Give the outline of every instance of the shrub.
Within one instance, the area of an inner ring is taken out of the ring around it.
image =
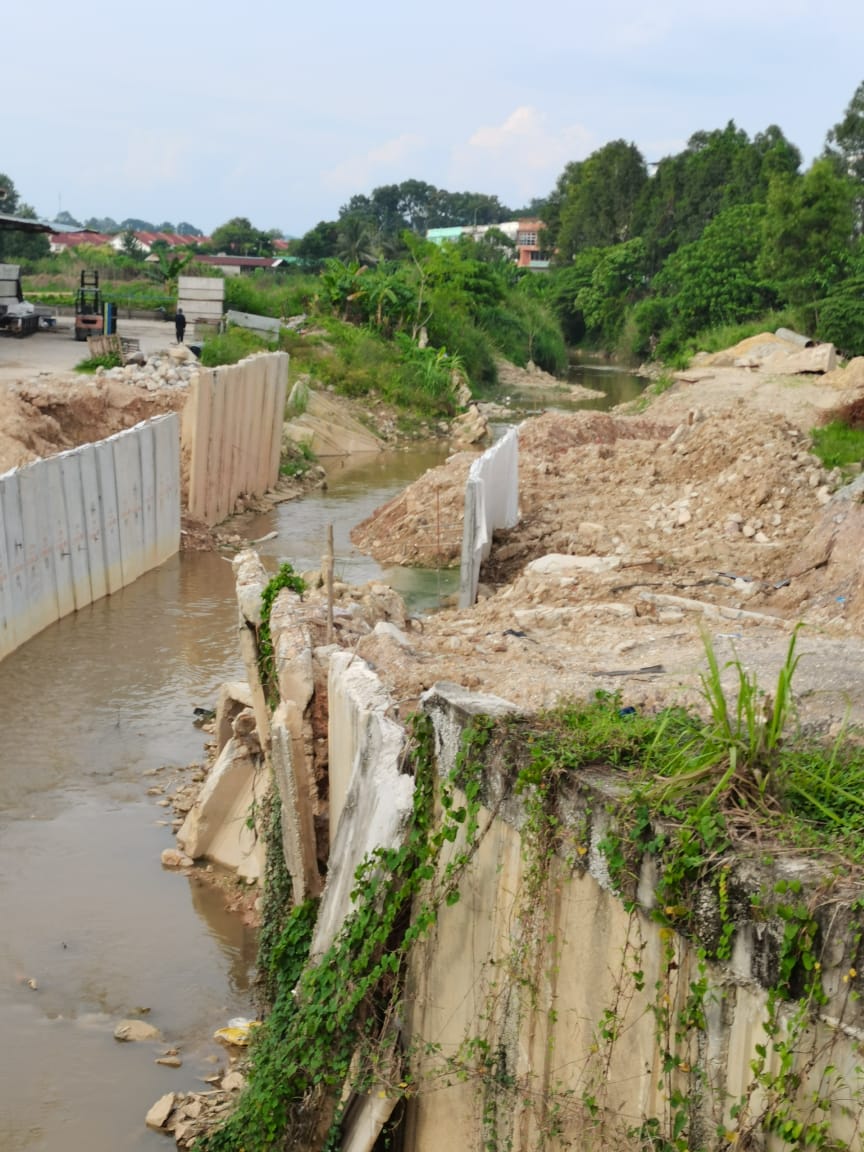
[[[273,345],[264,338],[248,330],[232,326],[227,332],[208,339],[202,347],[201,362],[204,366],[211,367],[236,363],[255,352],[272,350]]]

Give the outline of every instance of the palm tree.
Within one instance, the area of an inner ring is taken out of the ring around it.
[[[339,223],[337,256],[346,264],[354,263],[372,265],[377,263],[373,250],[373,236],[372,227],[369,220],[359,215],[345,215]]]

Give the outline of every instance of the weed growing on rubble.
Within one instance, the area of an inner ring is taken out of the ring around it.
[[[92,357],[81,361],[75,366],[75,371],[84,374],[94,374],[100,369],[111,369],[123,366],[123,359],[118,353],[107,353],[106,354]]]
[[[281,590],[287,588],[301,596],[307,589],[306,583],[294,570],[291,564],[286,562],[281,565],[278,571],[267,584],[262,593],[262,622],[258,631],[258,654],[259,674],[265,693],[274,707],[278,699],[278,687],[276,681],[275,657],[270,629],[270,616],[273,603]]]

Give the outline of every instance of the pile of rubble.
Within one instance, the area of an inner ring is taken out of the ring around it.
[[[97,380],[115,380],[152,391],[157,391],[166,388],[186,388],[198,369],[198,361],[189,348],[182,344],[171,347],[164,352],[146,358],[140,353],[129,358],[124,366],[107,369],[102,367],[94,375]]]

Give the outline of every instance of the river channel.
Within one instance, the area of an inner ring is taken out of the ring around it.
[[[230,564],[220,554],[183,553],[120,592],[50,627],[0,664],[0,690],[5,716],[0,766],[0,1152],[118,1152],[165,1149],[165,1137],[144,1128],[145,1111],[164,1092],[200,1089],[226,1057],[211,1035],[235,1015],[252,1015],[255,939],[216,889],[160,867],[160,853],[173,843],[169,814],[147,790],[203,756],[204,735],[192,724],[195,706],[211,707],[221,682],[242,676],[235,635],[236,612]],[[431,609],[458,584],[458,574],[381,568],[350,546],[349,529],[445,455],[438,447],[350,460],[330,469],[327,490],[279,507],[246,529],[250,537],[277,534],[259,547],[269,568],[286,558],[300,571],[320,566],[329,522],[334,525],[337,576],[355,583],[379,577],[398,587],[416,613]],[[119,1044],[112,1035],[118,1021],[141,1011],[164,1035],[163,1044]],[[184,1065],[176,1070],[153,1063],[169,1047],[179,1047]]]

